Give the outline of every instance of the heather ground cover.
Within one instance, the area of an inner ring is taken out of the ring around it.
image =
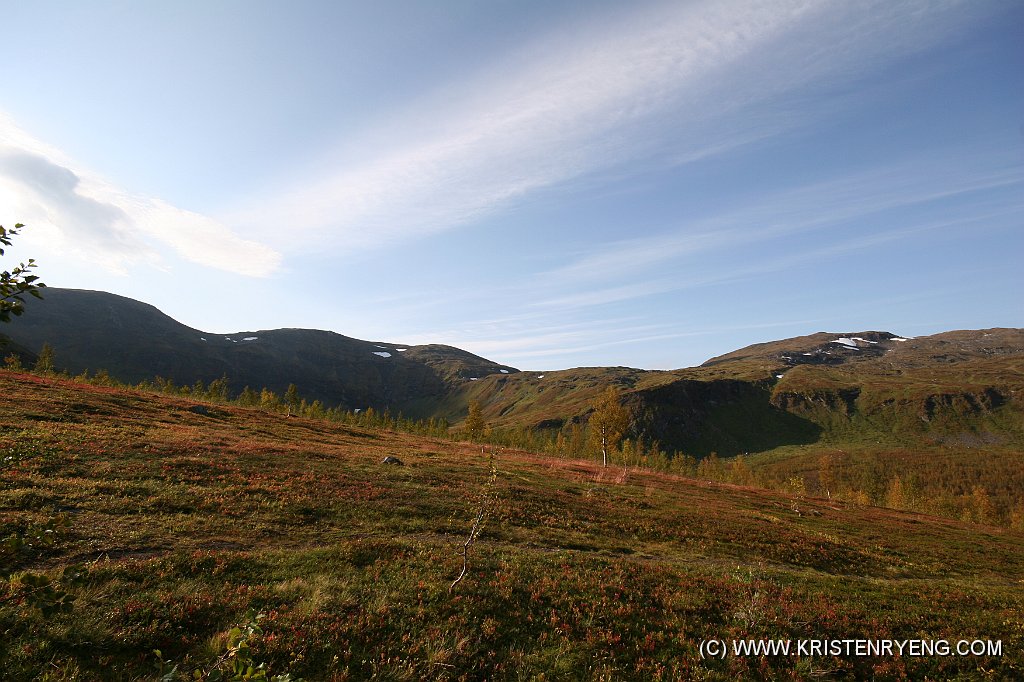
[[[68,522],[54,542],[28,548],[14,556],[11,569],[58,573],[68,564],[83,563],[89,574],[72,588],[73,612],[45,618],[6,583],[0,583],[0,659],[5,679],[152,679],[157,675],[154,648],[186,670],[206,666],[216,658],[230,629],[251,609],[265,614],[253,655],[277,672],[290,671],[307,679],[1020,679],[1024,671],[1024,534],[1008,529],[835,501],[506,450],[497,453],[493,501],[482,535],[471,548],[467,578],[449,593],[491,464],[481,446],[316,421],[231,406],[204,405],[206,414],[193,412],[194,402],[17,373],[0,373],[0,522],[5,537],[64,515]],[[1002,656],[728,656],[723,660],[702,660],[699,643],[709,639],[999,639]],[[380,464],[387,454],[404,460],[404,467]]]

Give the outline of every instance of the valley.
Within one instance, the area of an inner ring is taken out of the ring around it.
[[[887,332],[823,333],[751,346],[682,370],[654,371],[617,367],[524,372],[451,347],[364,341],[317,330],[265,330],[216,336],[182,326],[148,305],[99,292],[51,291],[14,326],[0,379],[0,525],[8,542],[0,556],[1,665],[16,678],[124,680],[211,673],[242,655],[283,679],[951,679],[1015,679],[1024,667],[1024,503],[1022,391],[1024,387],[1024,330],[959,331],[914,339]],[[982,642],[1000,649],[983,655],[736,654],[708,659],[701,645],[707,641],[843,641]],[[609,388],[627,418],[603,468],[592,423]]]

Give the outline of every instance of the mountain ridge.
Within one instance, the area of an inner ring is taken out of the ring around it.
[[[752,345],[714,357],[699,366],[672,370],[647,370],[624,367],[591,367],[549,371],[521,371],[451,346],[398,344],[355,339],[335,332],[294,328],[213,334],[182,325],[149,304],[103,292],[49,288],[44,301],[34,301],[10,331],[15,343],[36,351],[46,341],[56,349],[56,365],[75,373],[103,368],[122,381],[134,383],[159,375],[183,385],[227,376],[235,393],[247,385],[282,392],[293,382],[303,397],[350,409],[374,408],[417,418],[442,417],[455,424],[464,418],[469,403],[476,400],[491,427],[553,433],[587,423],[595,397],[609,385],[617,386],[631,412],[633,437],[698,456],[737,454],[846,438],[929,444],[977,439],[1010,444],[1024,442],[1024,330],[1009,328],[952,331],[924,337],[902,337],[886,331],[824,332]]]
[[[135,383],[158,375],[184,385],[228,376],[232,390],[239,391],[246,385],[283,392],[290,382],[298,384],[307,397],[351,408],[402,408],[422,397],[443,393],[460,380],[492,373],[519,371],[453,347],[438,345],[417,346],[360,340],[330,331],[292,328],[214,334],[183,325],[152,306],[126,297],[95,291],[48,288],[45,300],[32,302],[28,312],[11,331],[14,339],[27,348],[38,348],[49,342],[57,351],[57,365],[73,373],[103,368],[122,381]]]

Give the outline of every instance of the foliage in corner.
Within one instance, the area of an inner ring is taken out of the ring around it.
[[[29,294],[41,299],[40,289],[45,287],[37,275],[31,274],[30,270],[36,267],[35,259],[29,259],[27,263],[21,263],[11,271],[0,271],[0,322],[9,322],[12,315],[18,316],[24,312],[24,295]],[[0,226],[0,257],[5,253],[3,247],[12,245],[11,238],[16,235],[24,225],[18,222],[13,228],[9,229]]]

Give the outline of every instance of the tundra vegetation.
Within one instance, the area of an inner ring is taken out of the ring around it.
[[[72,376],[54,371],[54,350],[45,343],[33,368],[36,375],[63,377],[83,384],[189,398],[200,402],[260,409],[269,413],[301,416],[313,420],[447,439],[465,440],[550,455],[562,459],[593,459],[619,467],[648,469],[697,479],[821,497],[863,505],[875,505],[1024,530],[1024,473],[1019,448],[1012,444],[973,443],[968,447],[926,444],[911,446],[904,443],[878,444],[871,437],[859,438],[849,432],[835,442],[781,446],[760,454],[722,457],[713,452],[700,458],[681,451],[666,452],[658,442],[630,436],[630,423],[636,421],[622,403],[623,393],[612,386],[599,394],[589,406],[589,418],[552,430],[492,426],[485,419],[478,401],[470,401],[467,418],[455,428],[444,418],[413,419],[372,408],[352,411],[304,399],[293,383],[283,396],[265,387],[257,391],[247,386],[235,396],[230,395],[228,377],[180,386],[162,376],[130,386],[113,378],[104,370]],[[7,370],[24,371],[19,358],[12,354],[5,361]]]
[[[787,493],[719,482],[719,478],[753,476],[745,466],[723,461],[695,469],[637,466],[602,467],[595,458],[562,457],[505,447],[492,472],[479,444],[440,438],[448,429],[373,413],[322,415],[311,403],[287,416],[286,400],[262,400],[250,406],[226,399],[219,387],[189,387],[188,394],[120,387],[106,379],[0,371],[0,522],[5,536],[56,535],[55,540],[23,547],[6,560],[5,576],[30,572],[47,578],[68,594],[71,608],[45,611],[32,603],[23,583],[0,581],[0,666],[6,679],[151,679],[163,674],[206,674],[245,639],[244,652],[268,677],[286,674],[307,679],[1018,679],[1024,673],[1024,536],[1016,530],[877,507],[841,495],[845,455],[819,460]],[[698,648],[704,638],[1000,639],[1002,657],[729,657],[702,661]],[[452,591],[483,489],[491,497],[464,579]],[[398,455],[406,467],[381,466],[383,455]],[[881,490],[906,500],[913,486]],[[45,534],[50,518],[69,520]]]

